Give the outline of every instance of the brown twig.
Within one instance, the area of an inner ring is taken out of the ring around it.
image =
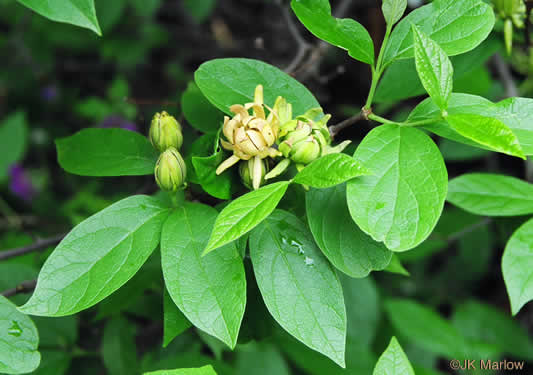
[[[462,230],[447,237],[446,240],[448,243],[452,243],[459,240],[460,239],[476,230],[491,223],[493,219],[487,218],[484,219],[467,227]]]
[[[67,234],[61,234],[53,237],[48,238],[44,239],[37,239],[37,241],[30,245],[22,247],[11,249],[4,251],[0,251],[0,261],[23,255],[32,252],[42,250],[49,246],[55,245],[61,241],[65,236]]]
[[[310,51],[308,61],[302,65],[300,60],[295,66],[289,66],[293,69],[291,70],[286,69],[286,72],[289,72],[293,75],[298,75],[300,80],[304,80],[311,75],[318,71],[320,64],[331,44],[320,40],[314,47],[307,45],[307,48],[305,52]],[[337,18],[343,18],[353,3],[352,0],[342,0],[339,4],[333,11],[332,15]],[[300,57],[298,52],[296,57]],[[298,32],[298,34],[301,39],[301,35]]]
[[[6,290],[2,292],[1,293],[2,296],[6,297],[10,297],[19,294],[28,293],[32,292],[35,288],[36,286],[37,280],[26,280],[28,281],[24,281],[18,285],[14,288]]]
[[[284,70],[288,74],[294,73],[294,72],[302,62],[307,52],[311,47],[309,43],[303,38],[298,29],[295,23],[290,11],[288,7],[283,4],[281,0],[277,0],[276,2],[280,9],[283,17],[287,25],[289,31],[293,38],[297,43],[297,53],[293,59]]]
[[[329,129],[330,134],[332,138],[333,138],[344,129],[360,121],[365,120],[365,116],[362,112],[358,114],[347,119],[343,121],[338,124],[330,126]]]
[[[500,54],[497,53],[493,56],[492,61],[503,84],[505,89],[505,97],[515,97],[519,95],[518,89],[514,80],[512,76],[511,70],[510,70],[508,65]]]

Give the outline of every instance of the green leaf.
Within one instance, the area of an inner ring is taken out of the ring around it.
[[[437,147],[426,134],[417,129],[392,125],[385,125],[372,130],[361,143],[354,154],[355,159],[360,161],[376,175],[364,176],[348,182],[347,189],[348,206],[353,219],[361,229],[377,241],[382,242],[392,251],[406,251],[418,245],[427,238],[435,226],[442,212],[447,191],[447,172],[441,155]]]
[[[163,313],[163,348],[167,347],[171,341],[182,333],[190,327],[191,327],[191,324],[179,309],[174,302],[170,296],[166,288],[165,288],[164,292]]]
[[[204,134],[199,137],[192,143],[183,145],[183,154],[186,154],[185,160],[187,168],[187,181],[192,183],[199,184],[198,177],[196,174],[196,171],[192,162],[192,157],[209,157],[211,152],[216,148],[218,148],[217,134]]]
[[[463,175],[454,179],[449,182],[449,188],[447,200],[453,204],[467,211],[477,215],[490,216],[515,216],[533,214],[533,185],[514,177],[494,174],[477,173]]]
[[[447,55],[438,44],[428,37],[413,25],[414,49],[416,68],[420,79],[427,92],[441,110],[446,110],[449,98],[452,92],[453,82],[453,67],[450,60]]]
[[[475,114],[458,114],[456,115],[449,115],[446,119],[451,128],[461,135],[493,150],[524,159],[526,158],[517,138],[510,128],[506,126],[503,122],[496,118],[488,117]]]
[[[523,150],[526,155],[533,155],[533,128],[531,125],[533,121],[533,99],[527,98],[514,97],[506,99],[495,104],[493,117],[497,118],[510,128],[518,139]]]
[[[182,95],[181,99],[181,103],[183,114],[190,125],[196,129],[206,133],[216,133],[222,126],[224,115],[209,102],[194,82],[190,82],[186,90]]]
[[[224,154],[222,150],[219,150],[212,155],[205,157],[192,156],[192,161],[196,174],[198,182],[206,192],[216,198],[226,200],[231,198],[231,175],[228,173],[224,173],[218,176],[215,172],[217,167],[224,160]]]
[[[344,295],[347,314],[347,359],[350,355],[349,350],[350,346],[370,349],[375,339],[382,316],[382,310],[377,286],[372,277],[360,278],[353,278],[341,273],[339,275]],[[348,359],[348,369],[351,369],[350,364],[350,359]]]
[[[145,373],[143,375],[217,375],[212,366],[208,365],[200,368],[191,368],[171,370],[163,370]]]
[[[284,358],[275,346],[271,344],[250,342],[244,345],[240,345],[237,353],[236,368],[235,375],[248,375],[252,374],[257,375],[290,375],[290,370]]]
[[[341,153],[336,153],[323,156],[309,164],[299,173],[294,177],[294,182],[318,188],[326,188],[340,184],[356,177],[372,174],[360,162],[345,154]]]
[[[433,40],[440,45],[448,56],[456,55],[470,51],[480,44],[489,34],[492,30],[495,22],[494,12],[490,6],[481,0],[436,0],[431,3],[414,10],[397,25],[391,35],[385,51],[384,64],[386,66],[396,59],[412,58],[414,54],[413,49],[413,39],[411,27],[413,24]]]
[[[458,162],[478,160],[481,159],[489,154],[489,151],[487,150],[461,143],[456,142],[448,139],[441,139],[439,142],[439,148],[445,160],[445,161]]]
[[[35,375],[62,375],[66,374],[70,366],[72,359],[72,355],[68,352],[63,350],[49,349],[45,349],[41,351],[41,362],[39,366],[35,371],[30,374]]]
[[[346,368],[343,369],[323,355],[312,350],[287,334],[279,333],[277,343],[295,366],[302,370],[302,373],[312,375],[352,375],[371,374],[373,368],[377,359],[371,350],[347,343],[346,352]]]
[[[451,96],[447,111],[450,115],[469,113],[498,119],[511,129],[514,134],[518,139],[525,155],[533,155],[533,130],[530,125],[533,120],[533,99],[523,98],[510,98],[497,103],[493,103],[486,99],[475,95],[461,94],[454,93]],[[459,142],[487,149],[491,149],[473,141],[469,138],[465,137],[457,133],[446,121],[442,121],[437,123],[424,126],[424,128],[440,136]],[[430,98],[421,103],[413,110],[409,116],[408,121],[417,121],[425,119],[434,118],[440,111]]]
[[[401,100],[417,96],[424,95],[426,91],[422,85],[418,76],[414,59],[405,59],[401,60],[395,60],[386,70],[380,81],[374,98],[377,103],[394,103]],[[485,64],[494,53],[501,49],[501,41],[496,37],[489,37],[481,44],[473,50],[464,54],[451,57],[452,65],[454,69],[454,86],[458,92],[462,92],[462,90],[457,90],[465,81],[468,82],[466,88],[472,89],[471,75],[485,68]]]
[[[245,104],[254,100],[254,92],[257,85],[262,84],[264,88],[264,100],[266,105],[272,107],[277,97],[282,95],[293,107],[293,114],[299,115],[304,113],[311,108],[321,107],[317,101],[307,88],[290,76],[273,66],[257,60],[238,58],[229,58],[211,60],[201,65],[195,73],[195,81],[202,92],[212,104],[226,114],[233,115],[229,110],[230,106],[236,104]]]
[[[104,364],[110,375],[129,375],[136,374],[138,369],[136,348],[135,339],[135,327],[124,318],[117,317],[112,319],[107,322],[104,331],[102,341],[102,356]]]
[[[56,140],[58,156],[58,161],[62,168],[71,173],[84,176],[110,176],[143,175],[153,174],[158,154],[149,142],[147,138],[138,133],[123,129],[108,129],[88,128],[68,137]]]
[[[428,308],[413,301],[402,299],[391,299],[385,303],[385,310],[396,332],[397,332],[417,345],[433,353],[445,356],[449,358],[461,358],[465,353],[465,344],[463,336],[447,321],[442,318],[436,313]]]
[[[32,317],[39,333],[39,343],[40,347],[57,348],[67,348],[75,345],[78,338],[78,322],[75,316],[69,316],[65,317],[55,318],[45,317]]]
[[[10,166],[20,160],[25,153],[27,141],[27,133],[28,133],[25,113],[21,112],[17,112],[10,115],[2,121],[0,128],[0,148],[2,151],[0,154],[0,182],[7,177]]]
[[[346,185],[339,185],[328,189],[311,189],[306,195],[306,207],[309,226],[316,242],[329,261],[337,268],[351,277],[366,277],[372,270],[383,270],[391,260],[392,253],[382,244],[375,241],[357,227],[351,219],[346,202]]]
[[[533,243],[533,218],[524,224],[517,230],[514,233],[506,245],[502,260],[502,268],[503,276],[507,290],[510,299],[512,314],[516,315],[525,304],[533,299],[533,252],[531,244]]]
[[[217,215],[217,210],[206,205],[187,203],[169,216],[163,228],[161,243],[162,265],[166,285],[169,293],[175,303],[191,323],[200,329],[224,342],[231,348],[235,347],[246,303],[246,280],[242,260],[234,244],[229,244],[215,252],[202,257],[201,253],[205,246],[210,232]]]
[[[492,347],[492,352],[486,357],[493,356],[499,356],[503,354],[507,354],[515,356],[522,359],[533,360],[533,341],[528,335],[527,330],[521,327],[519,323],[502,311],[491,306],[474,301],[468,301],[457,308],[454,312],[452,320],[453,324],[466,338],[469,346],[479,347],[483,348]],[[475,355],[485,354],[478,351],[473,353]]]
[[[0,343],[0,372],[10,374],[15,374],[28,373],[34,371],[39,365],[41,359],[41,355],[37,350],[39,339],[38,333],[34,324],[30,318],[18,311],[16,306],[6,298],[0,295],[0,332],[2,332]]]
[[[383,0],[382,5],[382,12],[387,23],[391,28],[395,24],[401,19],[405,12],[407,7],[407,0]]]
[[[399,258],[396,254],[393,254],[389,264],[388,265],[384,270],[391,273],[394,273],[405,276],[410,276],[410,274],[404,267],[401,262]]]
[[[286,331],[309,347],[327,356],[341,366],[345,366],[346,314],[340,282],[331,266],[311,239],[309,231],[300,220],[288,212],[277,210],[250,234],[250,253],[257,282],[268,310],[275,319]]]
[[[338,19],[332,16],[329,0],[292,0],[291,5],[294,12],[299,19],[309,31],[317,37],[337,47],[347,50],[349,55],[355,59],[368,64],[374,64],[374,47],[373,42],[367,30],[359,23],[352,19]]]
[[[158,254],[152,254],[135,275],[124,285],[110,296],[101,301],[98,305],[98,313],[94,320],[104,319],[103,318],[116,315],[131,308],[135,310],[135,304],[141,301],[146,292],[155,286],[160,288],[161,272],[161,266]],[[163,192],[170,199],[168,192]],[[168,203],[169,206],[173,203]]]
[[[373,375],[416,375],[405,353],[398,342],[396,337],[392,337],[389,345],[378,361],[374,370]]]
[[[205,344],[213,354],[217,360],[222,360],[223,353],[228,349],[227,345],[218,339],[198,329],[197,328],[197,333],[200,338]]]
[[[264,186],[257,190],[248,193],[230,202],[220,213],[217,218],[207,246],[204,251],[204,255],[221,246],[237,239],[251,230],[272,213],[285,193],[290,183],[287,181],[282,181],[276,183]]]
[[[169,210],[156,199],[148,196],[139,195],[126,198],[110,206],[85,220],[73,229],[61,242],[46,261],[40,272],[36,288],[31,298],[20,310],[31,315],[48,316],[62,316],[76,313],[94,305],[115,291],[133,277],[159,243],[161,228]]]
[[[139,16],[148,18],[153,16],[156,11],[161,7],[162,0],[131,0],[131,5]]]
[[[96,12],[99,16],[99,24],[101,29],[104,34],[108,34],[121,20],[125,10],[126,6],[126,0],[104,1],[106,0],[95,0],[95,6]],[[110,98],[115,100],[124,98],[128,96],[128,93],[118,98],[115,96],[109,96]]]
[[[183,4],[184,8],[188,11],[190,15],[197,23],[201,23],[205,21],[213,11],[216,4],[216,0],[184,0]]]
[[[31,0],[17,0],[17,1],[41,15],[54,21],[67,23],[92,30],[101,37],[101,32],[96,15],[94,0],[57,0],[53,1]]]

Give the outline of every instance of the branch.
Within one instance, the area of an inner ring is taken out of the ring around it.
[[[319,69],[321,63],[328,50],[332,45],[324,41],[319,41],[315,46],[311,48],[311,52],[307,63],[306,63],[293,72],[293,75],[298,75],[300,80],[305,80],[311,75],[315,74]],[[332,12],[332,16],[336,18],[343,18],[347,14],[349,10],[351,5],[353,4],[352,0],[342,0],[338,5]]]
[[[465,236],[471,233],[477,229],[489,224],[493,221],[489,218],[486,218],[482,220],[467,227],[462,230],[447,237],[446,240],[448,243],[452,243],[459,240]]]
[[[35,289],[37,281],[35,280],[28,280],[21,283],[14,288],[6,290],[1,293],[2,296],[6,297],[10,297],[19,294],[25,293],[29,293],[33,291]]]
[[[339,132],[340,132],[344,129],[360,121],[365,120],[365,115],[361,112],[356,115],[349,118],[343,121],[338,124],[330,126],[329,129],[330,134],[333,139]]]
[[[294,73],[294,72],[303,60],[307,52],[310,48],[310,44],[303,38],[298,29],[288,8],[282,4],[282,0],[277,0],[276,2],[280,8],[283,17],[287,25],[289,31],[292,36],[297,43],[298,47],[297,53],[293,59],[289,64],[284,70],[288,74]]]
[[[38,251],[44,249],[49,246],[54,245],[58,243],[64,238],[66,234],[61,234],[53,237],[48,238],[44,239],[39,239],[34,243],[30,245],[18,248],[10,249],[0,252],[0,261],[23,255],[31,252]]]
[[[519,96],[518,88],[515,83],[508,65],[504,60],[502,56],[498,52],[493,56],[492,61],[503,84],[505,89],[505,97],[515,97]]]

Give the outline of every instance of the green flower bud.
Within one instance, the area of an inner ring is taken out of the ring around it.
[[[293,146],[293,151],[291,158],[295,163],[300,164],[307,164],[313,161],[318,158],[321,154],[321,147],[317,140],[311,137],[309,139],[301,141],[297,143]]]
[[[239,165],[239,172],[241,179],[243,183],[247,188],[256,190],[263,184],[265,180],[265,176],[268,170],[268,166],[264,159],[257,157],[251,159],[246,161],[241,161]]]
[[[282,127],[282,138],[278,148],[283,156],[293,161],[298,165],[304,165],[313,161],[325,153],[331,142],[331,138],[327,126],[330,115],[323,115],[322,108],[312,108],[303,115],[299,116],[294,120],[289,122]]]
[[[155,167],[155,178],[158,185],[162,190],[169,191],[176,191],[185,185],[186,173],[186,164],[182,157],[176,148],[170,147],[160,155]]]
[[[150,140],[152,144],[158,151],[163,152],[171,147],[178,149],[180,148],[183,142],[183,137],[180,123],[171,115],[164,111],[161,113],[156,113],[152,120],[149,135]]]
[[[524,0],[493,0],[494,6],[497,13],[500,18],[505,19],[510,19],[514,24],[517,28],[523,28],[525,24],[524,22],[527,15],[527,8],[525,4]]]
[[[513,23],[511,19],[506,19],[504,23],[504,39],[507,52],[509,56],[512,52],[513,40]]]

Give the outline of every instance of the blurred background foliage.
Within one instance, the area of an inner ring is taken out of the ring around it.
[[[185,149],[190,151],[203,142],[199,132],[186,125],[182,112],[202,123],[214,121],[220,113],[204,106],[204,99],[191,81],[198,64],[213,58],[234,56],[260,59],[284,69],[291,66],[297,45],[290,30],[295,24],[287,23],[286,3],[264,0],[95,0],[103,38],[85,29],[46,20],[12,0],[0,1],[0,249],[15,248],[68,231],[73,226],[118,199],[137,193],[153,194],[157,189],[151,177],[89,178],[66,174],[57,164],[54,140],[88,127],[119,127],[146,134],[152,114],[165,109],[184,123]],[[154,254],[137,275],[121,289],[89,311],[66,318],[34,318],[39,330],[42,365],[34,374],[90,374],[131,375],[158,369],[213,365],[218,374],[371,374],[378,355],[384,350],[392,334],[397,335],[419,375],[446,373],[448,367],[441,349],[447,331],[460,331],[469,341],[470,358],[510,358],[533,360],[533,308],[530,303],[512,322],[499,264],[505,241],[526,218],[487,219],[447,206],[434,234],[418,248],[398,257],[411,276],[380,272],[361,280],[342,276],[348,315],[347,370],[342,370],[331,361],[292,339],[270,318],[253,280],[249,280],[248,305],[237,348],[233,353],[218,340],[192,328],[181,318],[163,322],[163,310],[168,318],[180,313],[165,297],[158,253]],[[324,45],[297,25],[308,44],[308,58],[290,73],[310,88],[336,123],[358,112],[368,90],[371,75],[367,67],[349,58],[343,51]],[[485,96],[496,101],[508,95],[499,70],[504,53],[500,22],[492,36],[474,51],[454,58],[456,91]],[[412,59],[395,62],[381,82],[376,97],[380,112],[402,120],[417,101],[410,99],[424,93]],[[522,162],[443,139],[438,143],[446,159],[450,178],[468,171],[494,171],[523,178],[525,172]],[[0,290],[7,290],[35,277],[51,249],[0,262]],[[333,8],[364,23],[378,45],[385,29],[378,0],[332,1]],[[533,94],[529,60],[518,34],[512,58],[507,58],[522,97]],[[303,194],[298,187],[291,187],[281,206],[301,216],[305,214]],[[414,318],[409,307],[394,301],[390,297],[409,297],[441,314]],[[342,138],[354,140],[355,145],[373,125],[365,122],[342,132]],[[17,304],[23,304],[29,295],[19,294],[11,298]],[[216,205],[218,200],[204,195],[204,200]],[[422,4],[412,0],[410,8]],[[163,325],[166,329],[163,349]]]

